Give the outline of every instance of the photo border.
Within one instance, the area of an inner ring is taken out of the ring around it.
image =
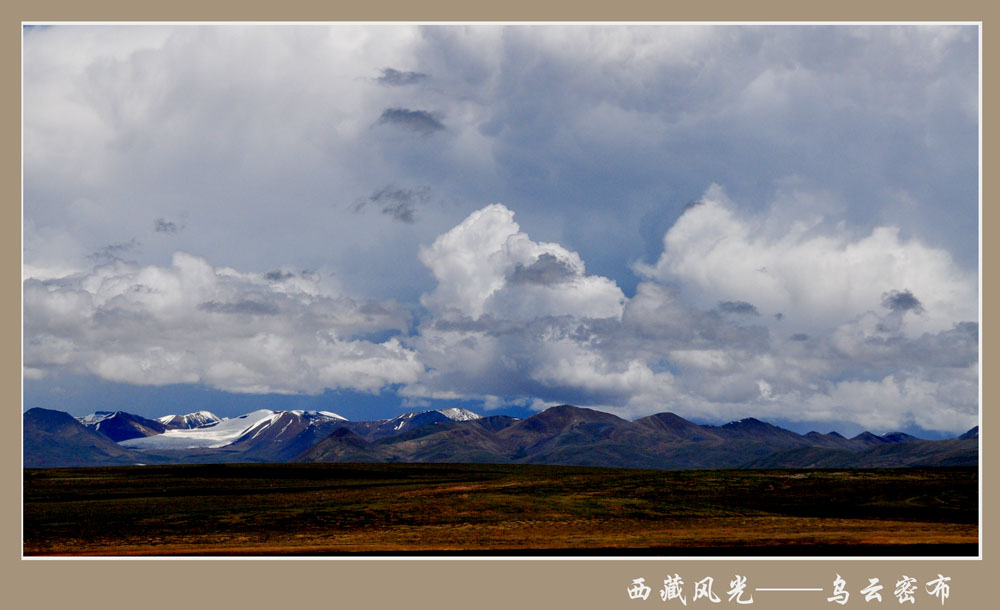
[[[207,559],[22,559],[21,554],[21,426],[11,410],[3,428],[3,473],[10,481],[9,500],[3,503],[3,571],[16,607],[61,608],[142,606],[152,608],[200,607],[277,608],[306,604],[322,608],[466,608],[548,607],[557,608],[641,608],[659,605],[657,581],[676,572],[689,585],[704,576],[713,576],[723,603],[698,605],[724,607],[726,585],[735,574],[746,576],[753,587],[830,587],[837,573],[856,591],[869,577],[878,576],[886,587],[884,604],[898,605],[891,595],[892,581],[906,573],[922,584],[939,573],[951,577],[951,593],[944,608],[979,608],[990,595],[997,568],[981,518],[997,498],[984,461],[992,456],[980,446],[982,500],[980,531],[983,558],[860,559],[680,558],[555,558],[523,559],[421,558],[414,560],[369,558]],[[43,4],[16,1],[3,7],[3,67],[5,79],[19,83],[2,91],[5,186],[11,200],[21,202],[20,22],[25,21],[329,21],[892,21],[981,21],[982,77],[981,100],[993,99],[996,81],[985,68],[995,54],[982,38],[987,20],[983,3],[961,0],[948,3],[908,2],[871,3],[852,0],[829,6],[807,7],[798,2],[717,2],[710,6],[667,7],[655,2],[563,2],[544,5],[519,0],[499,6],[472,7],[468,2],[435,0],[417,5],[396,0],[376,6],[332,6],[317,1],[212,3],[183,0],[166,7],[107,0],[85,3],[60,0]],[[21,317],[20,284],[21,222],[20,205],[5,208],[0,247],[12,257],[0,257],[6,289],[2,293],[3,378],[9,399],[21,405]],[[1000,256],[982,237],[992,216],[983,204],[989,191],[983,183],[980,191],[981,320],[995,295],[985,272]],[[792,592],[756,599],[751,608],[830,608],[824,596]],[[625,589],[636,577],[644,577],[654,592],[644,603],[628,599]],[[995,394],[981,368],[981,421],[988,419],[983,407]],[[983,143],[981,176],[994,160]],[[983,356],[989,325],[981,323],[980,360]],[[854,593],[846,607],[867,607],[862,597]],[[936,601],[922,595],[915,606],[938,607]],[[981,142],[989,135],[980,119]]]

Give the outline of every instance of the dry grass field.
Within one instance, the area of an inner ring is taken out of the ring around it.
[[[444,554],[573,555],[880,555],[977,555],[978,485],[976,469],[661,471],[545,466],[450,464],[232,464],[24,470],[24,554],[89,556],[182,555]]]

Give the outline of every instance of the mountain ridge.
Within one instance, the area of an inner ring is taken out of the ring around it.
[[[978,464],[978,426],[953,439],[931,441],[898,432],[878,436],[868,431],[849,439],[836,432],[799,434],[750,416],[718,426],[697,424],[668,411],[629,421],[607,412],[560,404],[523,419],[502,416],[482,417],[463,409],[410,412],[386,420],[350,421],[334,413],[323,411],[260,411],[215,422],[201,428],[169,429],[162,433],[122,440],[119,449],[129,451],[129,459],[149,458],[152,462],[338,462],[349,461],[388,462],[460,462],[550,464],[665,469],[742,468],[875,467]],[[25,464],[46,465],[44,442],[31,444],[31,459],[26,441]],[[87,415],[93,425],[114,417],[133,422],[119,412]],[[60,441],[51,435],[46,442],[58,445]]]
[[[145,456],[125,448],[98,431],[81,423],[68,413],[35,407],[23,413],[22,419],[23,463],[25,467],[64,467],[118,465],[129,465],[145,462]]]

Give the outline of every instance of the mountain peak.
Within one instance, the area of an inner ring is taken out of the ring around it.
[[[902,432],[898,432],[886,433],[880,437],[889,442],[911,442],[921,440],[914,436]]]
[[[207,427],[216,425],[222,421],[222,419],[209,411],[203,410],[183,415],[176,415],[172,414],[156,418],[156,420],[162,424],[168,429],[187,429]]]
[[[83,424],[69,413],[41,408],[31,408],[23,414],[23,462],[25,467],[62,467],[122,464],[135,464],[141,456],[122,447],[105,435]]]
[[[883,444],[889,442],[889,441],[868,431],[864,431],[851,439],[853,441],[861,442],[862,444],[871,446]]]
[[[501,431],[500,435],[506,438],[519,438],[528,443],[539,439],[558,434],[574,426],[581,424],[600,424],[627,425],[631,423],[612,414],[592,409],[577,407],[570,405],[561,405],[548,408],[508,427]]]
[[[523,421],[528,421],[536,418],[541,421],[560,421],[564,420],[577,421],[587,421],[608,422],[623,423],[626,421],[613,414],[593,409],[564,404],[548,408]]]
[[[78,420],[82,424],[106,436],[116,442],[137,438],[157,435],[165,432],[166,428],[161,422],[144,418],[140,416],[121,411],[111,413],[99,411]]]
[[[439,409],[437,412],[454,421],[469,421],[479,419],[481,419],[481,416],[473,412],[463,408],[449,408],[445,409]]]
[[[753,426],[770,426],[772,425],[752,417],[748,417],[726,423],[723,427],[730,426],[728,427],[742,426],[746,427]]]
[[[77,419],[84,424],[93,424],[115,416],[123,412],[119,411],[109,411],[99,410]]]
[[[707,428],[699,425],[671,412],[662,412],[635,420],[634,423],[657,432],[669,434],[673,438],[688,440],[709,440],[718,437]]]
[[[978,438],[979,434],[979,426],[977,425],[957,438],[963,439]]]

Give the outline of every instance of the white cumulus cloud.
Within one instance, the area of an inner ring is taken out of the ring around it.
[[[25,330],[24,365],[35,379],[54,367],[89,373],[113,381],[149,385],[200,383],[228,391],[251,393],[317,393],[327,389],[347,388],[376,392],[388,385],[416,381],[423,369],[416,354],[402,346],[397,337],[375,342],[364,337],[373,333],[401,333],[410,325],[409,312],[392,302],[359,301],[336,294],[320,274],[281,272],[257,274],[213,267],[204,259],[178,251],[169,267],[135,265],[119,261],[96,267],[92,271],[53,279],[26,279],[24,286]]]
[[[927,246],[915,238],[903,239],[896,228],[889,226],[878,227],[866,235],[854,235],[842,227],[827,228],[814,222],[793,221],[777,226],[766,217],[743,217],[719,186],[709,188],[700,204],[689,208],[663,237],[664,252],[655,265],[636,265],[636,269],[648,278],[663,282],[680,282],[689,293],[705,305],[727,301],[751,302],[765,317],[779,314],[785,326],[797,329],[828,329],[870,311],[882,311],[886,295],[907,291],[922,304],[922,312],[907,315],[907,327],[912,334],[950,329],[957,322],[978,320],[978,292],[975,274],[956,265],[947,251]]]
[[[421,298],[422,304],[434,313],[453,310],[475,319],[486,313],[501,318],[525,321],[544,316],[568,315],[594,318],[621,317],[625,296],[614,282],[604,277],[587,275],[580,256],[558,244],[532,241],[514,220],[514,213],[501,204],[494,204],[472,213],[458,225],[439,237],[428,247],[420,248],[419,259],[432,271],[437,282],[435,289]]]

